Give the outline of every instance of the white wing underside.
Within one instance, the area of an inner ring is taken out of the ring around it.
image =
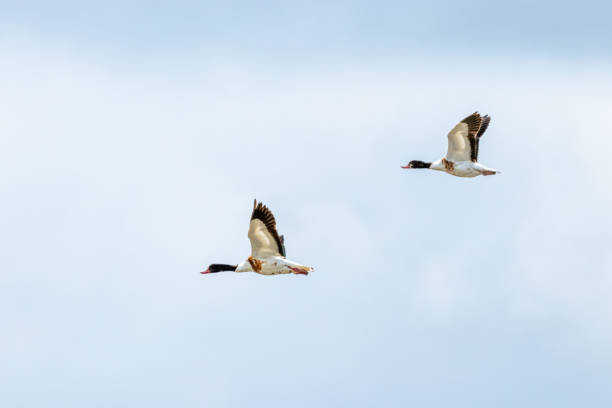
[[[461,122],[454,127],[448,134],[448,149],[446,159],[452,162],[465,161],[471,161],[471,150],[468,135],[468,124]]]
[[[254,219],[250,221],[248,235],[251,245],[251,256],[257,259],[264,259],[273,256],[282,256],[279,250],[276,242],[274,238],[267,229],[264,223],[258,219]]]

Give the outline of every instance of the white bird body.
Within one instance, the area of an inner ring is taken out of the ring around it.
[[[276,222],[274,217],[270,210],[264,205],[255,201],[253,211],[249,225],[248,235],[251,245],[251,255],[244,261],[237,265],[211,264],[203,274],[223,271],[246,272],[255,272],[264,275],[272,275],[292,273],[306,275],[313,270],[311,267],[305,266],[289,260],[285,258],[284,237],[279,235],[276,229]]]
[[[484,134],[489,124],[491,118],[487,115],[481,117],[477,111],[458,123],[447,135],[448,141],[448,150],[446,156],[441,159],[431,163],[414,160],[401,168],[428,168],[433,170],[442,171],[458,177],[475,177],[481,175],[491,175],[500,173],[498,170],[490,168],[478,162],[478,151],[480,138]]]
[[[312,270],[312,268],[307,266],[301,265],[285,258],[281,256],[271,256],[263,259],[251,258],[244,261],[238,265],[236,272],[256,272],[263,275],[272,275],[293,273],[302,274],[306,274]],[[258,269],[259,270],[254,270],[253,266]]]
[[[430,169],[448,173],[458,177],[474,177],[485,174],[485,175],[500,173],[500,170],[493,169],[479,163],[470,161],[461,161],[453,162],[452,168],[450,169],[444,164],[443,159],[439,159],[431,164]]]

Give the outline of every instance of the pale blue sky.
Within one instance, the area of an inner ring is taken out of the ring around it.
[[[411,4],[403,2],[311,2],[289,7],[286,2],[262,3],[130,2],[82,3],[84,2],[0,2],[0,212],[0,322],[0,398],[3,406],[28,407],[339,407],[492,407],[608,407],[612,402],[612,297],[610,156],[612,152],[612,80],[609,43],[611,6],[606,2],[440,2]],[[316,267],[309,277],[224,274],[201,276],[197,272],[211,262],[237,263],[249,254],[246,233],[253,197],[265,202],[275,213],[290,258]],[[503,171],[501,176],[465,180],[433,172],[404,171],[398,167],[413,159],[434,160],[446,152],[445,134],[460,119],[475,110],[492,115],[492,124],[481,142],[480,161]]]

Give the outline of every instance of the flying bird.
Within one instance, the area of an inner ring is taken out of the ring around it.
[[[284,244],[284,236],[278,234],[276,227],[276,221],[271,211],[264,205],[255,200],[248,231],[248,235],[251,245],[251,255],[244,261],[238,265],[216,264],[211,264],[206,270],[201,272],[201,274],[207,274],[225,271],[244,272],[254,272],[265,275],[285,274],[290,273],[307,275],[313,268],[293,262],[285,258],[286,254]]]
[[[482,164],[478,163],[478,152],[480,139],[488,127],[490,120],[489,115],[481,116],[478,112],[474,112],[456,125],[448,134],[448,150],[445,158],[432,162],[425,162],[417,160],[413,160],[405,166],[400,166],[405,169],[426,168],[434,170],[443,171],[449,174],[460,177],[475,177],[481,175],[487,176],[500,173],[498,170],[490,168]]]

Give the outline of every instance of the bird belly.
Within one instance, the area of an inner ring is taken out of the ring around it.
[[[454,175],[458,177],[465,177],[467,178],[472,177],[476,177],[482,173],[475,167],[473,162],[463,162],[456,162],[453,170],[449,172],[449,173]]]

